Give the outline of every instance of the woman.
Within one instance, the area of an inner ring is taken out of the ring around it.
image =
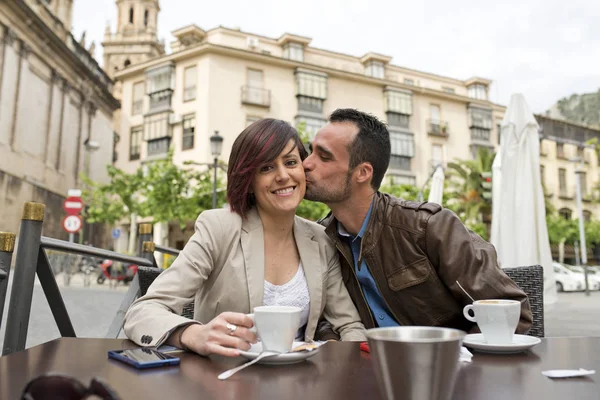
[[[254,322],[245,314],[262,305],[293,305],[302,308],[302,327],[298,337],[307,341],[313,339],[319,318],[323,314],[343,340],[365,340],[364,327],[343,283],[336,251],[320,225],[295,216],[296,209],[304,197],[306,185],[302,161],[308,155],[295,129],[282,120],[264,119],[252,124],[241,133],[234,143],[229,161],[227,192],[230,209],[209,210],[201,213],[196,222],[195,233],[172,265],[159,276],[145,295],[132,304],[125,317],[124,331],[130,339],[141,345],[156,346],[166,343],[204,355],[213,354],[237,356],[240,350],[248,350],[257,339],[251,329]],[[180,316],[182,310],[193,298],[195,302],[194,321]]]

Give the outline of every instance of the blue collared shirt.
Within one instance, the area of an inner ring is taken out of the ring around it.
[[[399,326],[399,324],[392,315],[379,291],[372,275],[364,260],[361,260],[361,269],[358,268],[358,261],[360,254],[362,238],[370,220],[373,204],[371,205],[359,232],[356,236],[350,235],[339,221],[338,224],[338,234],[342,236],[347,237],[351,246],[354,262],[354,266],[357,277],[363,293],[370,308],[376,325],[380,327],[388,327]]]

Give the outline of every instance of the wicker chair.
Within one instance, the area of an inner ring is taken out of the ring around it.
[[[528,295],[531,310],[533,317],[533,323],[527,335],[544,338],[544,330],[543,283],[543,268],[539,265],[526,266],[511,268],[504,268],[503,271]]]
[[[140,284],[140,288],[141,296],[145,295],[149,287],[162,271],[162,269],[149,267],[138,266],[138,276]],[[194,315],[194,302],[191,302],[184,307],[181,315],[187,318],[193,319]]]

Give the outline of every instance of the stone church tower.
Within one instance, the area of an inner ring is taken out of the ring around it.
[[[114,73],[130,65],[142,62],[154,57],[164,54],[164,43],[159,42],[157,35],[157,20],[160,9],[159,0],[117,0],[116,3],[118,11],[116,32],[112,34],[108,25],[106,29],[103,43],[104,59],[104,71],[113,79]]]

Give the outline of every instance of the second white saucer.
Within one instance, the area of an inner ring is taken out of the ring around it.
[[[507,344],[495,344],[486,342],[482,334],[467,334],[463,340],[463,345],[470,348],[481,352],[503,354],[510,354],[522,352],[542,342],[539,338],[531,336],[516,334],[513,337],[513,343]]]

